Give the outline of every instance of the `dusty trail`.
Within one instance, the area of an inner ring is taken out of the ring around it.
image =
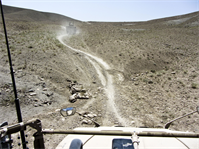
[[[106,93],[107,99],[108,97],[107,105],[110,111],[110,108],[113,113],[114,113],[115,117],[119,120],[117,121],[124,126],[126,126],[125,120],[121,117],[116,108],[116,107],[114,99],[114,94],[115,96],[113,81],[112,75],[109,74],[107,70],[110,70],[111,68],[107,63],[102,60],[102,59],[92,55],[86,52],[80,51],[82,50],[75,49],[63,42],[63,37],[68,36],[66,35],[61,35],[56,38],[63,44],[63,45],[74,51],[84,54],[88,60],[94,67],[95,68],[102,85],[103,85],[104,89]],[[105,74],[102,73],[103,69],[105,72]]]

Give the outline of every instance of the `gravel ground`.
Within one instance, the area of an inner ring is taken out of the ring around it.
[[[39,118],[42,122],[43,128],[60,129],[71,129],[82,126],[87,127],[92,127],[95,125],[82,124],[83,118],[77,114],[71,117],[63,118],[58,111],[63,108],[72,106],[76,108],[78,112],[89,112],[95,115],[94,120],[104,126],[122,125],[124,126],[162,128],[167,121],[192,111],[199,105],[199,65],[198,56],[199,52],[198,33],[198,12],[178,17],[167,18],[145,22],[119,22],[115,23],[105,22],[81,22],[74,19],[74,24],[77,30],[77,34],[64,37],[61,42],[56,38],[61,34],[65,34],[64,26],[68,25],[71,20],[71,18],[50,14],[56,17],[57,21],[53,21],[43,16],[41,12],[30,11],[33,16],[38,17],[40,21],[34,21],[22,11],[20,12],[27,17],[16,18],[15,9],[7,9],[6,18],[9,41],[15,74],[17,89],[20,102],[23,119],[25,121],[35,118]],[[0,41],[0,106],[1,110],[0,119],[1,122],[6,121],[10,124],[16,123],[17,121],[8,63],[5,41],[1,28]],[[170,129],[184,131],[199,132],[199,114],[194,114],[176,122],[171,125]],[[71,82],[79,85],[90,94],[89,99],[79,99],[74,103],[69,103],[69,98],[71,94],[69,86]],[[54,148],[66,136],[62,135],[44,135],[46,148]],[[34,130],[28,127],[25,133],[29,135],[27,139],[30,143],[33,139],[32,134]],[[17,149],[17,144],[20,140],[15,139],[14,145]],[[12,136],[17,139],[18,134]],[[180,20],[176,25],[176,20]],[[31,142],[28,146],[31,148]],[[109,67],[105,66],[105,62]]]

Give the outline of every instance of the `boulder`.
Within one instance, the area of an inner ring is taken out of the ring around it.
[[[73,103],[77,101],[77,94],[74,94],[69,97],[69,101]]]
[[[77,99],[89,99],[89,95],[90,96],[87,92],[85,88],[84,90],[82,84],[78,84],[77,82],[69,82],[71,83],[67,86],[70,88],[70,93],[73,94],[69,97],[69,101],[73,103],[74,101],[75,103]]]
[[[96,114],[88,114],[86,115],[90,118],[93,118],[97,116]]]
[[[92,121],[90,120],[84,120],[83,119],[82,124],[86,124],[91,125],[92,123]]]
[[[83,87],[80,85],[74,84],[76,85],[71,85],[70,90],[71,94],[73,94],[77,92],[86,92],[85,88],[84,90]]]
[[[89,97],[87,93],[84,93],[80,92],[82,93],[77,93],[77,98],[82,99],[89,99]]]

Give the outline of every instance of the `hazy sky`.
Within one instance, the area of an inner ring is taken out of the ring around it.
[[[144,21],[172,16],[185,14],[197,11],[199,11],[199,0],[2,0],[2,4],[6,5],[32,9],[40,11],[57,13],[76,19],[83,21]]]

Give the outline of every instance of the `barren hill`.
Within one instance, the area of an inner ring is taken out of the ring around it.
[[[23,119],[26,120],[36,117],[41,118],[44,128],[52,128],[71,129],[82,125],[89,126],[82,123],[82,119],[77,115],[70,118],[62,118],[58,109],[70,106],[74,106],[80,111],[92,112],[97,115],[94,119],[103,125],[123,125],[135,127],[145,126],[146,127],[163,127],[165,123],[174,118],[194,110],[199,103],[199,36],[199,12],[144,22],[83,22],[67,17],[56,14],[40,12],[32,10],[4,6],[5,17],[9,41],[15,73],[18,92],[22,110]],[[14,100],[9,71],[9,67],[5,42],[2,25],[0,28],[0,94],[0,103],[1,111],[5,111],[0,116],[0,121],[7,121],[11,124],[17,121],[14,105]],[[199,115],[195,114],[174,123],[170,129],[199,132]],[[70,88],[75,83],[76,89],[81,87],[81,94],[87,93],[90,99],[78,99],[72,104],[69,99],[74,91]],[[53,139],[49,136],[46,137],[47,146],[56,146],[64,136],[60,135]],[[72,34],[68,35],[66,28],[71,23],[77,34]],[[32,130],[26,132],[30,134]]]
[[[36,11],[35,10],[25,9],[14,7],[8,6],[4,6],[3,9],[4,9],[4,13],[7,19],[14,21],[18,21],[39,22],[46,22],[46,23],[50,22],[52,24],[60,24],[64,23],[68,21],[79,21],[72,18],[57,14],[53,13],[48,13]]]

